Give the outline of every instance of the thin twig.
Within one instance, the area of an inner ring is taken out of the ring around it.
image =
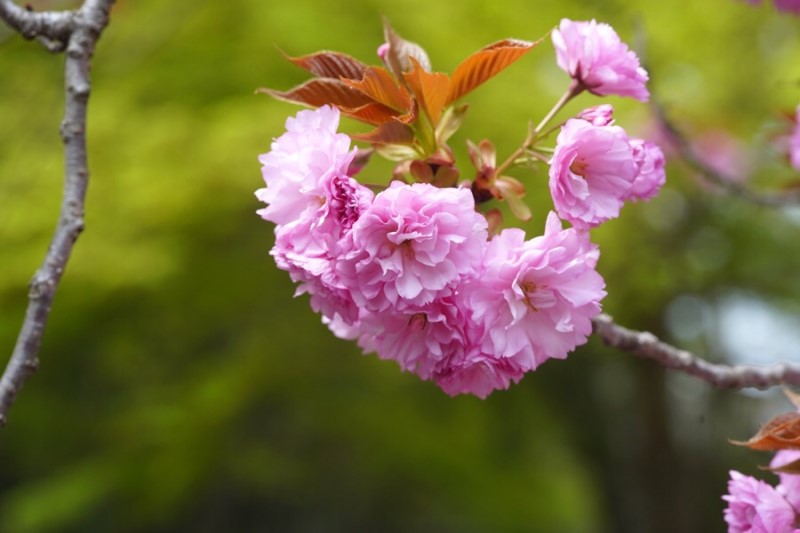
[[[82,7],[72,12],[54,13],[33,13],[17,7],[8,0],[0,0],[0,17],[27,38],[43,37],[49,40],[66,42],[65,77],[65,110],[61,128],[61,134],[65,157],[65,177],[60,216],[44,261],[33,277],[29,287],[29,301],[24,320],[13,352],[0,381],[0,426],[5,424],[8,412],[23,384],[38,367],[38,354],[55,291],[66,267],[75,241],[83,229],[84,203],[89,177],[86,144],[86,112],[90,89],[89,69],[96,42],[109,21],[109,12],[114,0],[86,0]]]
[[[765,389],[782,384],[800,385],[800,364],[783,362],[766,366],[713,364],[689,352],[670,345],[660,340],[652,333],[631,330],[616,324],[608,314],[601,314],[593,320],[594,332],[609,346],[656,362],[666,368],[683,372],[700,379],[716,387],[723,388],[750,388]]]
[[[747,186],[727,178],[706,164],[691,143],[669,119],[662,105],[661,105],[652,97],[650,105],[654,118],[668,136],[682,159],[690,166],[701,174],[708,180],[726,191],[747,201],[760,205],[770,207],[779,207],[800,204],[800,191],[796,190],[786,191],[756,191]]]

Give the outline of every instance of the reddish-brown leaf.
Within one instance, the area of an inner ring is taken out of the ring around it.
[[[411,107],[411,97],[405,89],[399,86],[391,74],[385,69],[381,67],[369,67],[364,73],[362,79],[356,80],[341,80],[347,85],[365,94],[374,100],[383,104],[402,113],[407,113]]]
[[[396,115],[396,112],[382,104],[373,101],[364,105],[354,108],[350,108],[342,106],[340,109],[343,113],[363,122],[377,126],[393,120]]]
[[[353,134],[351,138],[373,144],[387,144],[404,145],[411,144],[414,139],[414,134],[412,129],[408,126],[395,120],[391,120],[382,124],[372,131],[362,134]]]
[[[403,73],[410,71],[412,69],[411,58],[415,60],[427,71],[431,71],[431,64],[427,54],[421,46],[413,42],[407,41],[398,35],[391,27],[387,20],[384,18],[384,35],[385,41],[389,46],[386,58],[387,63],[390,69],[398,80],[403,80]]]
[[[445,73],[432,73],[425,70],[415,58],[409,58],[413,66],[411,72],[405,73],[404,77],[409,88],[422,108],[428,115],[434,125],[436,125],[438,121],[446,102],[450,86],[450,79]]]
[[[338,79],[342,78],[349,79],[360,79],[369,66],[356,59],[344,53],[330,51],[321,51],[299,57],[291,57],[284,54],[289,61],[318,77]]]
[[[520,58],[541,42],[541,40],[533,42],[511,39],[506,39],[487,46],[470,56],[457,67],[452,76],[449,94],[445,103],[449,104],[470,92],[480,85],[498,74]]]
[[[317,107],[328,104],[347,109],[359,108],[374,102],[366,95],[348,86],[340,80],[328,78],[314,78],[285,92],[262,88],[256,92],[268,94],[280,100]]]
[[[779,415],[769,421],[759,430],[757,434],[747,441],[730,441],[732,444],[746,446],[752,449],[759,450],[800,449],[800,413],[796,412],[792,412]]]

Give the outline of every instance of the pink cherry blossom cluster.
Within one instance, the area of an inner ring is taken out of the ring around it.
[[[258,214],[276,224],[272,254],[279,268],[287,271],[298,286],[296,294],[309,294],[312,307],[337,337],[356,340],[365,351],[397,362],[402,369],[437,383],[448,394],[470,393],[483,398],[496,389],[505,389],[549,359],[561,359],[588,339],[604,293],[604,281],[596,269],[600,251],[589,239],[589,229],[617,216],[624,201],[651,199],[665,182],[663,152],[652,143],[630,137],[613,121],[613,108],[607,104],[589,108],[563,123],[550,162],[549,187],[555,211],[548,214],[543,234],[528,240],[522,230],[493,228],[490,240],[488,217],[476,209],[476,199],[487,200],[468,181],[457,187],[436,187],[431,184],[395,181],[376,193],[353,178],[361,166],[348,136],[337,132],[340,111],[327,105],[286,120],[286,132],[274,141],[269,152],[259,157],[266,186],[255,193],[266,205]],[[647,76],[636,57],[607,24],[563,20],[553,35],[558,64],[573,78],[570,89],[540,126],[544,126],[568,100],[582,92],[648,99]],[[492,154],[480,168],[490,197],[506,183],[522,184],[500,173]],[[516,154],[536,150],[542,137],[538,129]],[[514,155],[502,167],[513,165]],[[572,225],[564,230],[562,219]]]
[[[354,154],[347,136],[337,132],[339,111],[326,106],[314,111],[302,111],[286,122],[287,132],[273,142],[271,151],[259,157],[266,186],[255,193],[268,206],[258,212],[265,219],[275,223],[276,242],[272,252],[278,266],[300,284],[297,292],[310,294],[311,304],[338,337],[356,339],[364,349],[398,362],[403,369],[433,380],[449,394],[471,393],[484,398],[491,390],[505,388],[549,358],[563,358],[591,334],[591,318],[599,312],[605,282],[595,269],[599,253],[585,232],[563,228],[559,219],[551,212],[543,235],[526,241],[522,230],[506,229],[489,242],[485,217],[477,212],[470,188],[437,188],[425,183],[407,184],[396,181],[376,195],[350,177]]]
[[[727,493],[723,498],[727,503],[727,507],[724,511],[724,518],[728,526],[728,533],[799,533],[800,528],[796,528],[800,506],[800,475],[796,474],[779,473],[779,484],[775,486],[732,470]],[[782,467],[800,459],[800,450],[780,450],[774,457],[770,466],[774,468]]]
[[[570,222],[576,228],[589,229],[618,216],[624,202],[630,200],[648,200],[656,195],[665,181],[665,160],[662,150],[654,143],[640,139],[631,139],[621,127],[614,124],[612,105],[604,104],[583,111],[562,126],[551,162],[549,187],[558,216]],[[599,95],[614,95],[630,97],[645,101],[650,97],[645,84],[649,78],[635,54],[623,43],[609,25],[594,21],[580,22],[564,19],[552,34],[558,65],[572,77],[574,91],[586,90]]]

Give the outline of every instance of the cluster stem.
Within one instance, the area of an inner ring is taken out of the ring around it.
[[[543,137],[541,132],[560,110],[572,99],[582,92],[585,88],[578,82],[573,80],[566,92],[560,98],[546,115],[535,128],[532,129],[529,122],[528,132],[522,144],[502,163],[495,169],[495,176],[500,176],[506,170],[513,165],[518,158],[526,154],[526,151],[538,140]],[[547,131],[546,135],[553,131],[554,128]]]

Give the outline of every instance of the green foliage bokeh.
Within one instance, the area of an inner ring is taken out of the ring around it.
[[[260,86],[285,89],[305,79],[304,73],[284,60],[278,48],[294,55],[331,48],[374,63],[384,15],[403,36],[425,46],[436,68],[449,72],[472,51],[504,37],[538,40],[563,18],[607,20],[630,43],[645,41],[654,90],[692,132],[727,129],[746,145],[761,147],[756,186],[776,186],[792,178],[779,156],[762,148],[780,112],[800,102],[800,20],[730,0],[676,0],[392,2],[388,0],[263,2],[259,1],[118,0],[93,62],[88,132],[91,179],[85,225],[57,296],[41,353],[41,369],[25,386],[0,437],[0,531],[18,533],[69,531],[551,531],[562,532],[723,531],[721,508],[728,468],[753,469],[768,459],[732,448],[725,441],[751,432],[755,413],[774,399],[717,391],[590,342],[563,362],[551,361],[518,385],[483,400],[452,397],[331,335],[271,259],[272,227],[253,214],[259,206],[252,193],[262,184],[257,159],[296,108],[253,93]],[[728,294],[752,294],[790,313],[797,313],[800,294],[797,217],[790,212],[764,210],[710,190],[673,161],[665,193],[653,202],[626,207],[620,218],[595,232],[609,294],[604,306],[624,324],[665,335],[664,310],[679,295],[690,294],[712,303]],[[62,163],[58,126],[62,109],[62,59],[0,27],[0,354],[10,353],[26,306],[26,285],[47,247],[60,202]],[[467,98],[470,108],[465,125],[451,143],[465,162],[464,140],[492,139],[502,157],[519,144],[529,119],[541,118],[567,85],[547,38],[538,49]],[[645,105],[613,98],[621,125],[641,135],[653,132]],[[522,173],[536,216],[527,231],[537,232],[547,210],[546,175]],[[688,339],[683,345],[721,359],[724,355],[709,341]],[[34,7],[71,7],[75,3],[39,1]],[[599,102],[584,95],[569,111]],[[361,126],[345,121],[346,132]]]

